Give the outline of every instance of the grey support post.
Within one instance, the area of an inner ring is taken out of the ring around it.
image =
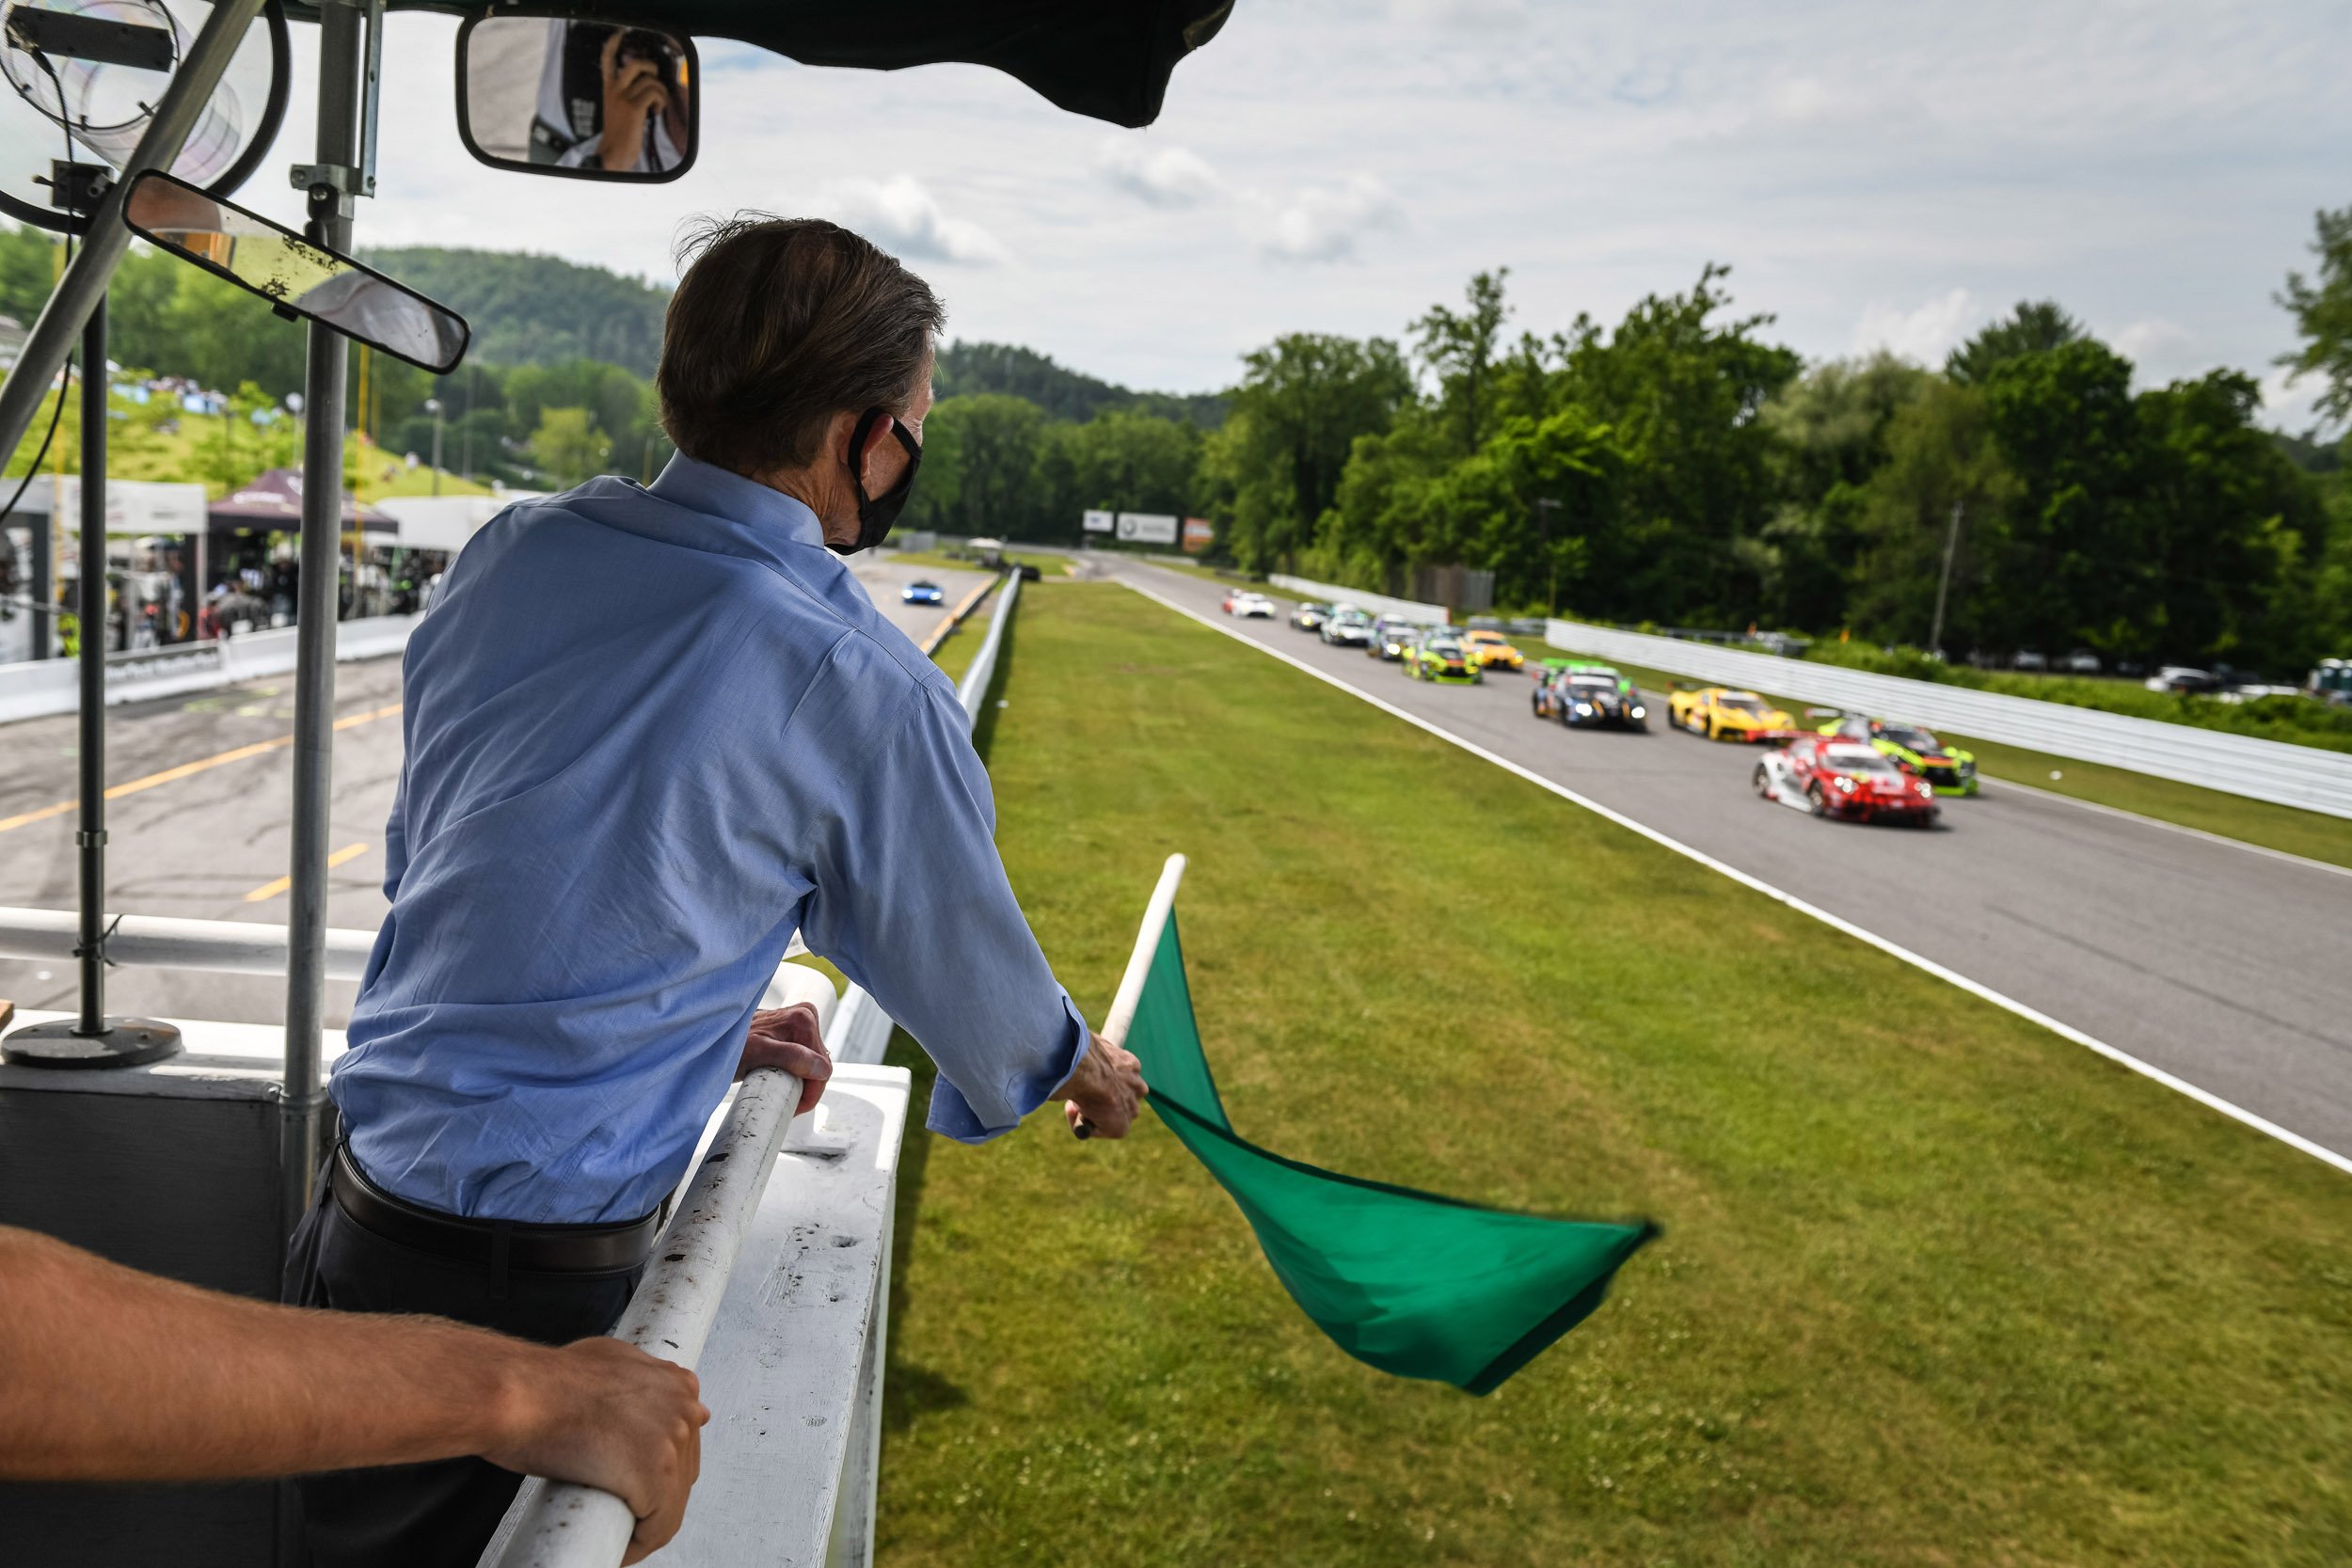
[[[307,1206],[320,1159],[327,842],[329,824],[347,340],[316,321],[309,325],[297,617],[284,1083],[281,1132],[282,1199],[289,1230]],[[364,190],[361,168],[373,163],[372,150],[359,145],[363,97],[370,104],[382,14],[380,0],[361,6],[329,0],[321,6],[317,162],[294,171],[310,194],[310,238],[334,251],[349,251],[355,196]]]

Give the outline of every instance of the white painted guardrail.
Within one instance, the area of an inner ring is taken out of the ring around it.
[[[205,641],[108,654],[105,696],[109,705],[215,689],[262,676],[291,673],[295,667],[296,627],[285,626]],[[0,723],[73,712],[78,705],[77,660],[62,657],[0,665]],[[342,662],[400,654],[421,615],[363,618],[338,623],[336,657]]]
[[[1351,604],[1375,614],[1391,616],[1422,625],[1446,625],[1450,617],[1445,607],[1422,602],[1400,599],[1361,590],[1274,573],[1265,579],[1270,585],[1315,601]]]
[[[119,965],[271,975],[284,975],[288,966],[286,927],[264,924],[124,914],[117,917],[104,947],[108,959]],[[78,916],[74,911],[0,907],[0,958],[73,962],[79,937]],[[326,930],[325,974],[329,980],[360,980],[377,933],[350,927]]]
[[[1547,642],[1565,651],[1639,665],[1708,683],[1752,689],[1804,703],[1852,710],[2075,760],[2106,765],[2252,799],[2352,818],[2352,754],[2038,700],[1556,619],[1548,622]]]

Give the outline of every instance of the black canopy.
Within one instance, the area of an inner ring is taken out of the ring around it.
[[[556,0],[545,8],[582,20],[671,27],[698,37],[729,39],[759,46],[808,65],[888,70],[935,63],[975,63],[1004,71],[1064,110],[1131,127],[1150,124],[1159,114],[1169,75],[1182,56],[1210,41],[1230,13],[1233,0],[902,0],[891,5],[847,5],[838,0],[598,0],[573,6]],[[443,0],[389,0],[390,9],[430,9],[461,16],[482,13],[484,6]],[[318,18],[316,0],[289,0],[287,14],[308,22]]]

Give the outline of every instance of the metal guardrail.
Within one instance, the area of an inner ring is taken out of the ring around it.
[[[1799,702],[1857,711],[2074,760],[2106,765],[2256,800],[2352,818],[2352,754],[2032,699],[1554,619],[1548,624],[1546,641],[1565,651],[1614,659],[1712,684],[1749,688]]]
[[[288,942],[285,927],[263,924],[123,914],[116,917],[103,949],[110,961],[121,965],[282,976],[287,967]],[[74,962],[78,939],[78,917],[75,911],[0,907],[0,958]],[[366,930],[332,927],[326,931],[325,974],[331,980],[360,980],[377,933]]]
[[[290,626],[259,630],[220,640],[108,654],[106,672],[106,699],[109,705],[222,687],[261,676],[284,673],[294,670],[297,630]],[[73,712],[78,705],[75,662],[69,658],[0,663],[0,723]],[[384,657],[401,653],[421,614],[348,620],[336,624],[336,658],[341,661]]]

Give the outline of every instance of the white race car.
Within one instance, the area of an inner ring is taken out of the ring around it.
[[[1237,618],[1274,618],[1277,612],[1275,605],[1270,598],[1261,593],[1248,592],[1234,595],[1230,612]]]

